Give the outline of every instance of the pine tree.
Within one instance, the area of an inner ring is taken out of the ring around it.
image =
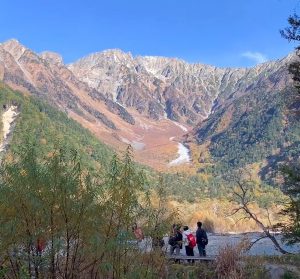
[[[298,163],[291,166],[287,166],[282,169],[282,172],[284,180],[283,188],[283,192],[288,195],[289,199],[287,203],[286,202],[285,207],[280,213],[288,217],[288,221],[285,223],[280,223],[275,226],[283,230],[284,235],[284,239],[287,244],[291,244],[300,243],[300,167],[299,163]]]
[[[293,41],[299,44],[296,48],[296,60],[290,63],[288,68],[289,72],[292,76],[294,82],[294,86],[296,90],[296,94],[292,94],[289,99],[289,109],[294,110],[299,117],[300,108],[300,18],[296,13],[288,18],[289,27],[287,27],[283,30],[279,30],[282,37],[286,39],[290,42]]]

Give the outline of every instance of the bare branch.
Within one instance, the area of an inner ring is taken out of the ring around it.
[[[255,243],[256,243],[262,239],[269,237],[265,235],[261,236],[263,237],[260,237],[254,241],[249,243],[249,245],[246,250],[249,251]]]
[[[245,216],[240,218],[233,224],[232,228],[233,227],[239,222],[243,220],[249,220],[249,217]]]
[[[233,216],[234,215],[241,210],[245,210],[244,209],[243,207],[241,207],[233,209],[231,214],[227,215],[229,216]]]
[[[251,195],[253,191],[252,189],[252,185],[248,184],[252,182],[250,175],[249,179],[245,180],[242,179],[242,176],[241,176],[237,178],[235,182],[239,189],[240,189],[241,193],[239,193],[235,190],[233,190],[233,192],[240,200],[240,204],[237,208],[233,209],[231,215],[237,214],[238,212],[242,210],[245,212],[246,216],[239,219],[236,223],[241,220],[247,218],[254,220],[264,233],[266,235],[263,237],[268,237],[273,243],[276,249],[282,253],[285,254],[289,253],[280,246],[278,242],[274,236],[270,234],[268,227],[265,226],[259,219],[259,218],[256,213],[252,212],[250,208],[248,206],[252,201]],[[268,214],[268,220],[271,225],[271,221],[269,217],[269,213],[267,210]],[[250,249],[255,243],[261,239],[262,238],[260,238],[251,245]]]

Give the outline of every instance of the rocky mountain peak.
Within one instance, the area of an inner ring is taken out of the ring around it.
[[[38,55],[43,59],[46,60],[50,65],[63,66],[64,64],[62,58],[63,57],[59,54],[47,51],[44,52]]]
[[[102,66],[103,64],[107,65],[112,63],[115,64],[125,64],[132,63],[133,59],[133,58],[130,52],[126,53],[125,53],[118,49],[111,49],[101,52],[93,53],[81,59],[74,63],[68,65],[68,68],[72,69],[75,68],[81,67],[88,69],[88,68],[92,69],[95,65],[99,65],[99,62]]]
[[[22,56],[27,49],[27,48],[22,45],[15,39],[11,39],[7,41],[0,45],[1,46],[8,52],[17,60]]]
[[[162,72],[165,67],[169,65],[174,65],[178,63],[186,63],[182,60],[180,60],[176,58],[170,58],[155,56],[136,56],[134,59],[136,63],[139,67],[143,67],[147,72],[152,74],[158,78],[164,78],[163,74]]]
[[[131,53],[125,53],[118,49],[104,50],[106,51],[91,54],[81,59],[74,63],[67,66],[70,71],[78,78],[79,76],[81,81],[86,82],[90,86],[96,89],[100,89],[101,93],[111,96],[115,101],[117,94],[117,89],[120,82],[129,71],[134,68],[135,64]]]
[[[122,50],[116,49],[108,49],[110,50],[106,50],[101,53],[102,55],[116,63],[123,63],[129,60],[132,60],[133,58],[131,53],[130,52],[126,53],[121,51]]]
[[[223,103],[230,103],[233,96],[240,96],[247,93],[251,88],[265,86],[270,90],[282,88],[288,83],[288,78],[285,73],[287,61],[290,57],[275,61],[264,63],[252,68],[220,68],[200,63],[189,63],[181,59],[152,56],[137,56],[133,58],[130,53],[125,53],[117,49],[91,54],[68,66],[68,67],[78,79],[86,83],[114,101],[118,101],[126,107],[134,107],[140,113],[155,119],[160,119],[166,116],[170,119],[190,125],[194,125],[205,118]],[[286,78],[278,78],[278,75]],[[273,81],[268,80],[269,76]]]
[[[200,63],[189,63],[181,59],[152,56],[133,56],[118,49],[110,49],[100,52],[91,54],[73,63],[66,66],[70,71],[66,71],[61,55],[50,52],[43,52],[38,56],[33,52],[19,44],[17,40],[10,40],[0,45],[3,52],[0,60],[5,61],[0,68],[0,76],[6,79],[16,83],[14,75],[3,71],[10,71],[15,66],[15,72],[19,71],[24,84],[27,82],[38,87],[43,92],[49,91],[58,92],[70,92],[72,85],[79,89],[79,81],[90,87],[89,91],[96,100],[106,98],[111,102],[116,102],[126,108],[133,108],[141,115],[156,120],[167,118],[189,126],[195,125],[223,106],[227,106],[235,99],[261,87],[269,91],[283,89],[289,82],[286,67],[288,60],[292,59],[293,54],[283,59],[264,63],[252,68],[220,68]],[[50,89],[44,84],[48,79],[52,81],[54,73],[56,79],[62,72],[64,77],[76,82],[67,88],[65,81],[61,81],[59,89]],[[8,68],[9,53],[13,56],[13,60]],[[58,73],[52,71],[57,67]],[[52,65],[56,66],[48,71]]]

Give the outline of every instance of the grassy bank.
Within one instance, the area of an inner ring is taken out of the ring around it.
[[[300,255],[265,256],[241,256],[241,247],[231,246],[233,245],[226,245],[219,253],[215,262],[208,263],[195,263],[194,265],[186,264],[170,264],[168,267],[168,279],[192,279],[196,278],[207,279],[300,279]]]

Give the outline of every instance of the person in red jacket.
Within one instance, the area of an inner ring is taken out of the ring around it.
[[[144,238],[143,232],[141,228],[137,226],[137,223],[134,223],[132,227],[132,231],[135,237],[138,242],[142,242],[142,241]]]
[[[46,241],[44,237],[40,236],[36,239],[35,247],[38,254],[39,254],[45,250],[46,246]]]

